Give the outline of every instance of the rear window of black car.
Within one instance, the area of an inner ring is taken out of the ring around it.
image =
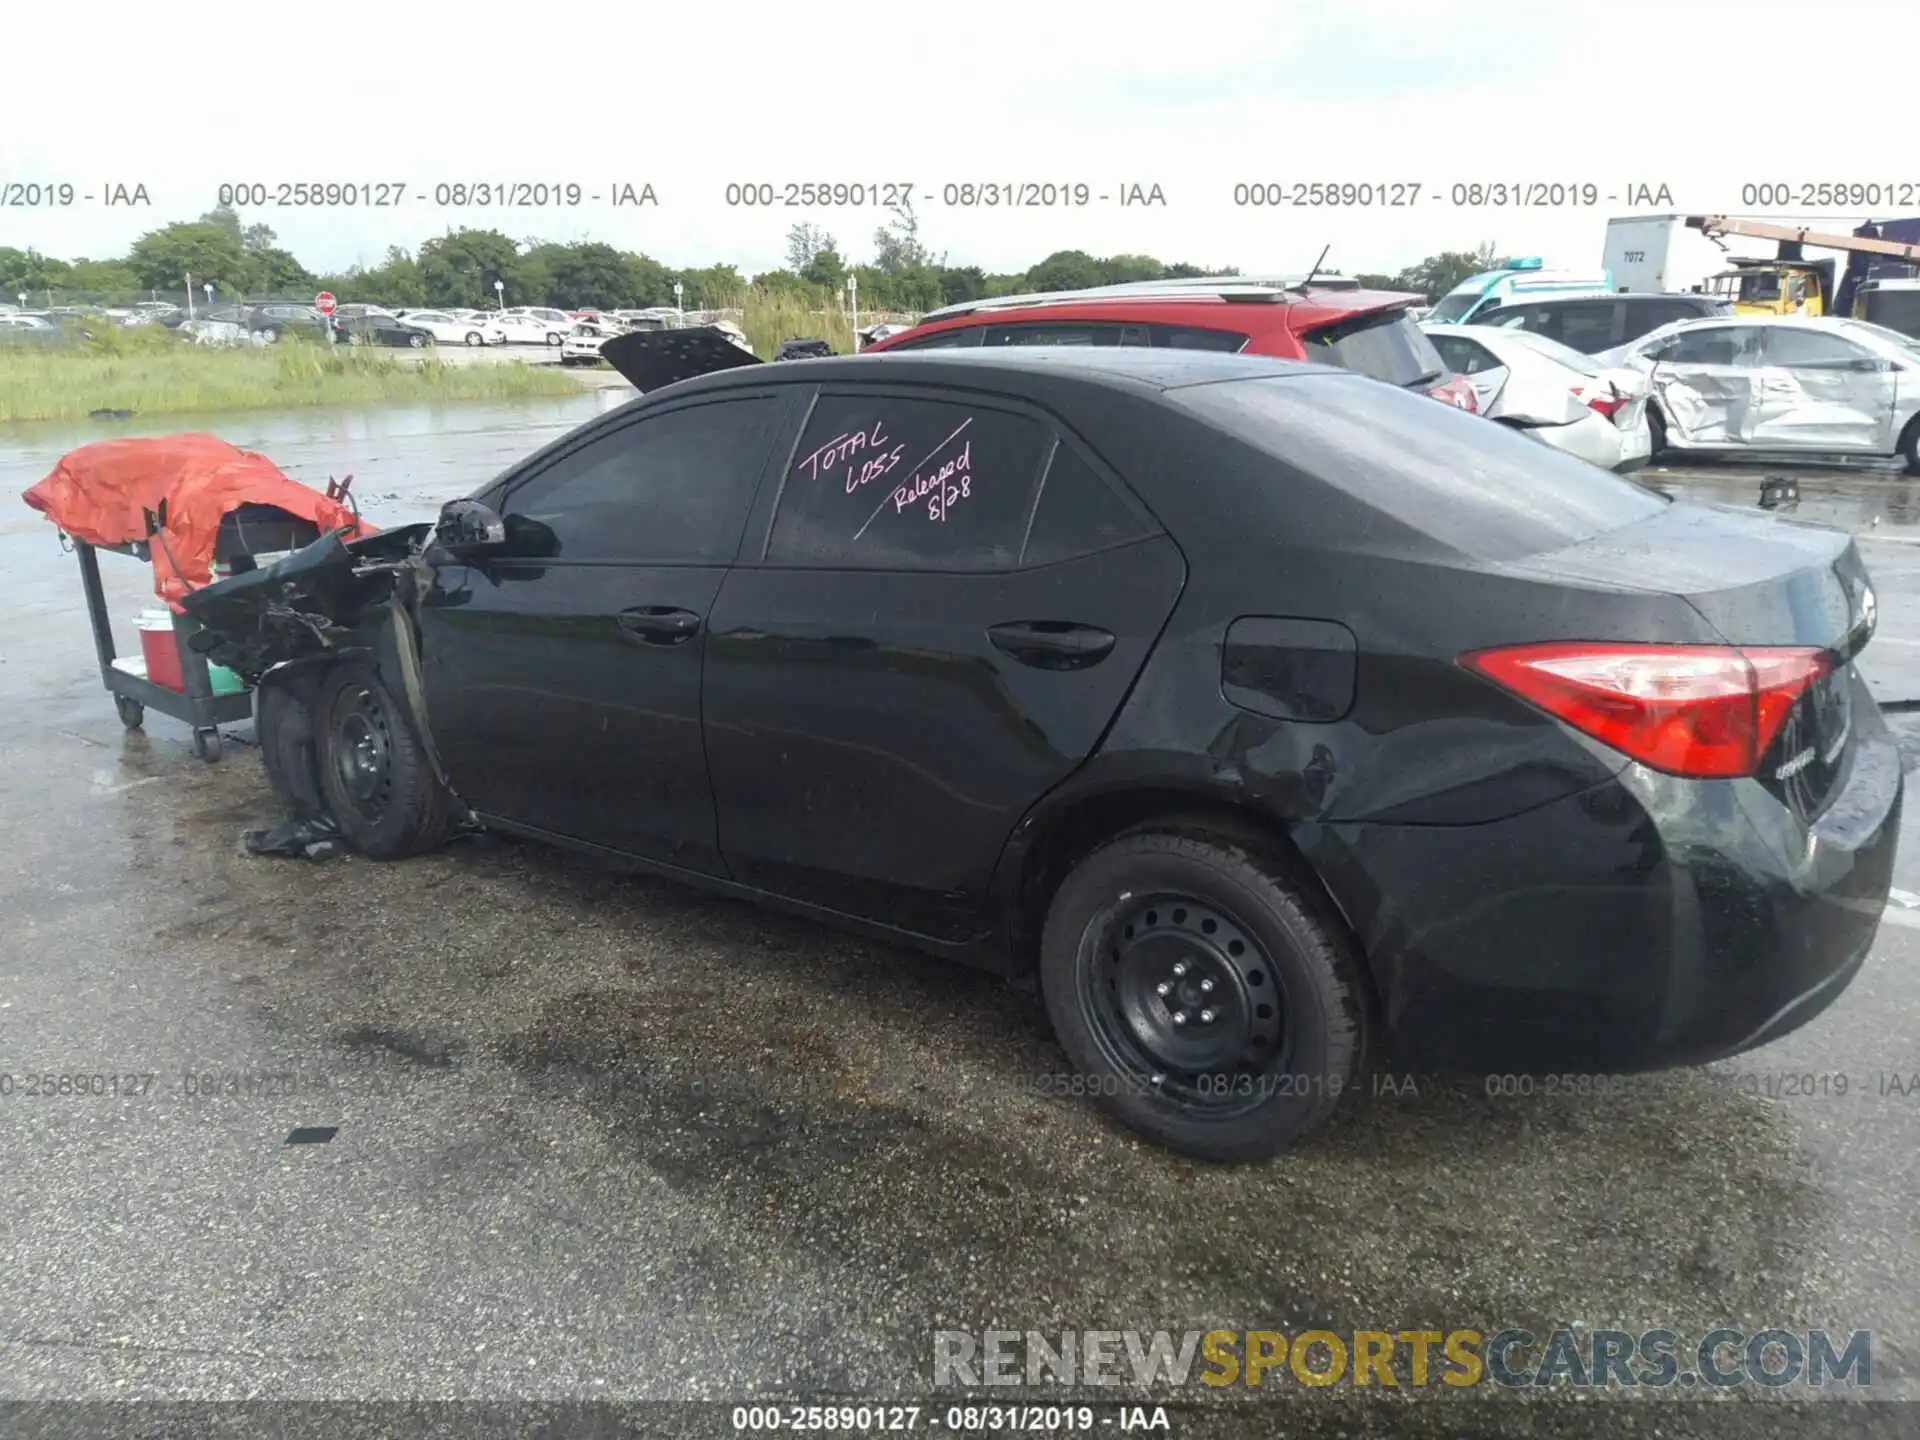
[[[1671,502],[1657,493],[1520,433],[1420,394],[1330,375],[1253,379],[1189,386],[1169,392],[1177,403],[1293,468],[1340,490],[1463,556],[1486,561],[1511,560],[1564,548],[1655,514]]]
[[[1443,376],[1447,369],[1425,333],[1401,309],[1359,315],[1305,332],[1301,337],[1309,360],[1328,363],[1395,385],[1404,386]]]

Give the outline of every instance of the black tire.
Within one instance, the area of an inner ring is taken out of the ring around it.
[[[313,702],[316,697],[315,676],[306,676],[299,680],[277,681],[270,677],[257,690],[255,726],[267,779],[275,796],[300,820],[314,820],[328,813],[320,788],[318,751],[315,740]]]
[[[194,729],[192,736],[192,749],[196,757],[209,764],[218,763],[223,755],[223,741],[218,728]]]
[[[143,728],[144,716],[144,706],[138,701],[127,696],[115,696],[116,710],[126,730],[137,730]]]
[[[1649,461],[1660,459],[1666,449],[1667,441],[1667,429],[1665,421],[1658,407],[1650,402],[1646,408],[1650,437]]]
[[[409,347],[417,349],[423,348],[427,342],[424,336],[417,334],[409,335],[408,342]]]
[[[314,708],[320,791],[343,837],[360,852],[376,859],[402,858],[435,849],[445,841],[451,829],[450,797],[433,774],[404,709],[381,679],[376,667],[362,659],[344,662],[321,681]]]
[[[1898,455],[1903,460],[1906,474],[1920,474],[1920,415],[1916,415],[1908,424],[1901,437],[1898,446]]]
[[[481,346],[484,344],[484,337],[480,332],[474,331],[469,331],[465,336],[465,344],[470,347]]]
[[[550,347],[559,347],[563,342],[563,337],[559,333],[553,332],[548,332],[545,338],[545,343]]]
[[[1208,830],[1195,826],[1163,826],[1122,835],[1078,863],[1051,901],[1042,939],[1040,980],[1056,1036],[1086,1085],[1122,1122],[1163,1145],[1200,1159],[1234,1161],[1268,1158],[1325,1124],[1365,1073],[1370,1025],[1359,961],[1341,927],[1284,864],[1242,839]]]

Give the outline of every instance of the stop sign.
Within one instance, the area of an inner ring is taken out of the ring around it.
[[[336,308],[336,298],[331,292],[319,292],[314,302],[314,308],[324,315],[331,315]]]

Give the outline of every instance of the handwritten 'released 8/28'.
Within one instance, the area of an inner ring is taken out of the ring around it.
[[[936,469],[925,469],[973,424],[971,416],[910,468],[912,477],[892,489],[855,535],[857,539],[890,503],[897,514],[925,500],[928,520],[945,521],[956,503],[971,496],[971,439]],[[889,444],[883,421],[876,421],[870,428],[838,434],[799,461],[795,468],[813,478],[829,478],[839,466],[845,465],[844,490],[851,496],[873,481],[889,475],[898,467],[905,444]],[[852,462],[864,455],[857,466]]]

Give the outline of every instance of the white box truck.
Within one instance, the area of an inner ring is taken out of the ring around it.
[[[1680,293],[1706,290],[1708,277],[1732,269],[1731,255],[1697,229],[1688,228],[1684,214],[1610,218],[1608,222],[1602,266],[1611,273],[1616,288],[1636,292]]]

